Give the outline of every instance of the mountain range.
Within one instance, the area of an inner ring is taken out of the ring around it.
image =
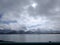
[[[52,30],[48,30],[42,31],[44,30],[39,30],[39,29],[34,31],[32,30],[24,31],[26,30],[17,30],[19,31],[14,30],[4,29],[5,30],[0,29],[0,34],[60,34],[60,31],[54,30],[56,31]]]

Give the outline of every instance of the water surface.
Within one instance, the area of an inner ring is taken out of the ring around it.
[[[0,35],[0,40],[8,41],[19,42],[50,42],[48,41],[56,42],[60,42],[60,34],[9,34],[11,35],[7,34],[9,35]]]

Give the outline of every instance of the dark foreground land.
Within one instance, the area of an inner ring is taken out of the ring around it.
[[[60,45],[60,42],[52,42],[50,41],[46,43],[44,42],[40,43],[42,42],[37,42],[33,43],[35,42],[31,43],[30,42],[28,43],[24,43],[26,42],[18,43],[20,42],[16,43],[18,42],[13,42],[0,40],[0,44],[6,45],[4,44],[8,45],[11,44],[9,45],[13,44],[18,45],[16,44],[21,45],[26,45],[24,44],[29,45],[30,44],[31,45],[36,44],[34,45],[39,45],[37,44],[42,45],[46,45],[44,44],[49,45]]]
[[[0,43],[3,43],[1,42],[6,43],[4,42],[10,43],[8,42],[14,43],[10,41],[6,41],[0,40]]]

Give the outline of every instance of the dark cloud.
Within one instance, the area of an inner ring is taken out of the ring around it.
[[[0,15],[0,19],[1,19],[3,15],[1,13]]]

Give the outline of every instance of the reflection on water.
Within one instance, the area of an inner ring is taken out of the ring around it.
[[[50,42],[48,41],[56,42],[60,42],[60,34],[38,34],[40,35],[36,34],[13,34],[11,35],[0,35],[0,40],[8,41],[21,42]]]
[[[20,42],[25,42],[25,35],[0,35],[0,40],[9,41]]]

